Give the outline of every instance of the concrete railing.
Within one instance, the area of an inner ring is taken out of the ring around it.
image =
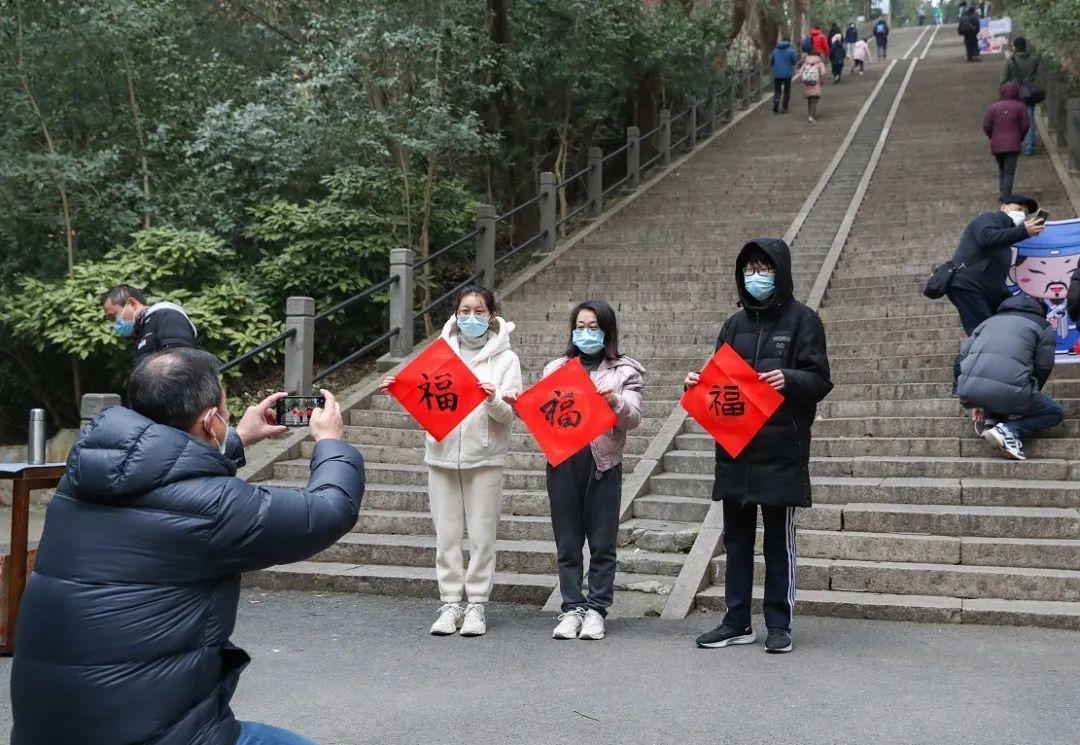
[[[1044,103],[1047,127],[1055,144],[1065,152],[1065,161],[1071,175],[1075,178],[1080,178],[1080,95],[1070,88],[1070,80],[1058,70],[1043,64],[1040,76],[1040,82],[1047,94]]]

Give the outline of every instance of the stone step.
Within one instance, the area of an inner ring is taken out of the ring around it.
[[[987,598],[1075,602],[1080,601],[1080,571],[1060,569],[901,562],[819,559],[806,559],[798,561],[797,586],[799,590],[832,590],[894,594],[933,595],[962,598]],[[714,584],[723,584],[725,558],[722,554],[711,561],[711,576]],[[758,555],[755,559],[755,575],[764,576],[764,558]]]
[[[866,303],[826,298],[819,313],[826,324],[841,320],[860,320],[866,323],[872,328],[877,328],[877,324],[888,318],[908,318],[916,316],[931,316],[940,317],[947,314],[951,316],[955,324],[959,325],[952,306],[946,301],[936,303],[922,299],[900,300],[887,303]]]
[[[411,512],[400,510],[388,510],[362,509],[353,531],[357,533],[415,536],[433,536],[435,532],[431,513],[427,511]],[[551,518],[544,516],[508,515],[503,514],[500,519],[496,534],[503,540],[545,541],[552,540]]]
[[[619,527],[620,545],[625,545],[652,552],[683,553],[689,551],[697,537],[700,527],[698,522],[652,519],[634,517],[621,523]]]
[[[873,503],[903,505],[952,505],[1014,507],[1048,507],[1071,508],[1080,507],[1080,483],[1073,481],[1050,481],[1009,479],[949,478],[875,478],[813,477],[812,481],[814,502],[839,504],[860,503]]]
[[[366,464],[409,465],[424,465],[425,450],[421,447],[404,447],[369,445],[362,449]],[[511,470],[532,471],[543,471],[548,463],[546,458],[538,449],[534,452],[509,452],[506,456],[506,468]],[[624,472],[632,471],[640,457],[636,455],[623,454]],[[310,459],[314,443],[304,443],[302,449],[304,456]]]
[[[849,503],[842,508],[844,530],[878,533],[906,533],[945,536],[965,536],[1015,538],[1080,539],[1080,510],[1069,508],[887,504],[877,503]]]
[[[372,445],[384,445],[397,447],[424,448],[425,434],[422,430],[351,426],[345,426],[345,440],[361,447],[361,451],[367,452],[363,446]],[[538,452],[539,448],[531,434],[524,432],[515,432],[511,437],[511,449],[516,452]],[[627,438],[624,453],[628,455],[639,455],[645,451],[651,442],[651,438],[630,433]],[[306,442],[304,448],[304,457],[310,457],[310,452]]]
[[[369,409],[353,409],[350,417],[355,424],[357,419],[362,418],[361,411],[375,411],[392,412],[398,414],[408,415],[397,400],[387,395],[377,395],[372,397]],[[662,399],[647,396],[643,402],[642,415],[646,418],[666,418],[673,408],[678,402],[678,398]]]
[[[392,430],[390,429],[421,431],[420,425],[406,411],[379,411],[368,409],[353,409],[349,416],[351,425],[370,428]],[[662,407],[658,407],[658,417],[645,417],[634,431],[635,436],[649,436],[659,430],[671,409],[664,412]]]
[[[962,623],[1030,626],[1076,630],[1080,629],[1080,603],[1070,602],[1008,600],[995,598],[966,598],[826,590],[803,590],[796,595],[796,615],[802,615],[932,623]],[[711,586],[699,593],[696,598],[698,610],[721,612],[725,610],[723,586]],[[764,588],[755,585],[753,592],[755,614],[760,615]]]
[[[404,596],[437,599],[438,593],[434,566],[424,567],[360,564],[321,562],[302,562],[274,567],[244,575],[245,586],[271,590],[298,590]],[[558,584],[553,575],[496,572],[491,600],[501,602],[511,602],[542,606]]]
[[[334,545],[317,555],[313,560],[359,565],[386,565],[420,567],[430,567],[435,565],[436,540],[434,535],[413,535],[352,533],[345,536]],[[496,540],[496,571],[526,574],[553,574],[557,572],[555,545],[553,541],[525,540]],[[465,540],[462,547],[464,554],[469,555],[469,541]]]
[[[422,465],[386,464],[369,462],[365,464],[368,482],[373,483],[395,485],[427,486],[428,467]],[[546,477],[544,471],[521,471],[507,469],[504,473],[504,489],[534,491],[546,490]],[[274,474],[275,479],[290,481],[306,481],[310,474],[309,468],[310,460],[288,460],[275,463]]]
[[[838,335],[846,339],[851,334],[866,334],[870,341],[881,339],[883,332],[892,333],[927,331],[931,332],[941,329],[951,329],[962,338],[963,334],[956,314],[951,305],[948,305],[949,313],[926,313],[907,316],[901,315],[889,315],[871,320],[867,317],[846,318],[844,313],[839,312],[838,308],[831,311],[823,310],[821,314],[828,336]]]

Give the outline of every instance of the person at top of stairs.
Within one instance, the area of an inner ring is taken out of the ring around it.
[[[436,534],[436,572],[442,607],[429,633],[442,637],[459,632],[463,636],[479,636],[486,633],[485,605],[490,597],[496,569],[495,541],[502,505],[503,475],[515,414],[502,395],[522,391],[521,365],[509,342],[515,326],[499,316],[494,295],[487,289],[469,285],[457,295],[454,314],[444,325],[442,337],[478,377],[489,398],[440,442],[428,435],[425,440],[425,463],[428,467],[429,500]],[[462,550],[466,528],[469,536],[469,562],[466,570]],[[393,376],[383,382],[384,391],[394,382]],[[460,605],[467,598],[467,608]]]
[[[726,614],[720,626],[696,638],[699,647],[714,648],[757,641],[751,626],[751,604],[758,508],[760,504],[764,529],[765,581],[764,614],[768,632],[766,652],[781,653],[791,651],[791,622],[794,610],[796,562],[794,508],[811,506],[810,458],[811,432],[818,404],[832,389],[824,326],[816,313],[794,299],[790,249],[782,239],[762,238],[747,243],[736,260],[735,277],[742,310],[727,319],[720,331],[715,348],[728,344],[769,384],[783,395],[784,401],[737,459],[717,446],[713,500],[723,500]],[[689,372],[684,385],[698,385],[701,375]]]
[[[1041,391],[1053,370],[1055,359],[1055,334],[1039,301],[1024,294],[1003,301],[995,316],[982,323],[964,343],[959,357],[961,372],[958,384],[958,394],[965,407],[974,408],[973,421],[987,425],[980,434],[1011,459],[1025,460],[1021,440],[1029,435],[1061,423],[1065,415],[1064,407]]]
[[[14,724],[10,742],[22,745],[53,743],[120,744],[250,745],[255,742],[315,743],[267,725],[237,722],[229,703],[251,658],[231,641],[240,595],[241,573],[306,559],[327,548],[355,525],[364,489],[364,462],[359,452],[344,442],[340,407],[330,392],[311,418],[310,433],[315,442],[307,485],[294,489],[251,484],[235,475],[245,460],[245,448],[286,431],[275,423],[274,406],[285,394],[274,394],[248,409],[234,429],[229,426],[227,400],[217,371],[220,361],[207,352],[181,346],[144,359],[134,370],[128,388],[129,407],[109,406],[82,431],[68,459],[67,472],[49,506],[36,564],[24,596],[10,686]]]
[[[641,423],[645,370],[638,362],[620,353],[616,314],[607,302],[589,301],[577,306],[571,313],[568,345],[565,354],[547,364],[543,372],[545,377],[576,357],[580,361],[616,416],[616,425],[558,466],[546,465],[546,482],[556,549],[562,605],[558,623],[552,638],[598,640],[605,636],[605,617],[613,599],[616,568],[616,547],[621,510],[622,458],[628,433]],[[583,545],[587,539],[590,548],[589,585],[588,596],[583,595]]]

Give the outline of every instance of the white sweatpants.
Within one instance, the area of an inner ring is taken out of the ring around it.
[[[429,466],[429,498],[436,534],[436,572],[441,600],[445,603],[460,603],[466,596],[471,603],[486,603],[490,597],[496,565],[495,543],[502,502],[503,472],[502,467],[487,467],[459,470]],[[467,571],[464,566],[463,545],[466,528],[468,533],[470,558]]]

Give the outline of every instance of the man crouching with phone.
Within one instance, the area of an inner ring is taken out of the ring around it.
[[[315,446],[306,490],[263,487],[235,477],[246,447],[286,430],[276,422],[275,403],[285,394],[275,394],[249,409],[234,429],[229,427],[226,399],[212,354],[189,348],[173,348],[143,360],[134,371],[128,387],[129,407],[108,407],[85,429],[69,455],[66,474],[49,506],[36,564],[23,598],[11,682],[14,726],[12,745],[135,745],[311,745],[311,740],[278,728],[235,720],[229,702],[250,656],[229,641],[235,622],[242,572],[305,559],[331,545],[354,525],[365,485],[362,455],[342,441],[343,425],[338,402],[325,390],[325,405],[312,413],[310,429]]]

